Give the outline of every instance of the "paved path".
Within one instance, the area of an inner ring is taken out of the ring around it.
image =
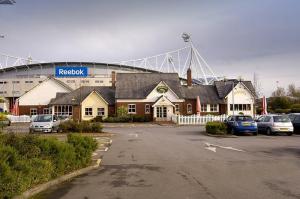
[[[240,198],[244,199],[251,198],[300,198],[300,136],[276,136],[272,137],[264,136],[243,136],[236,138],[217,138],[204,136],[199,133],[203,127],[164,127],[156,126],[151,128],[135,127],[104,129],[118,133],[113,138],[113,142],[109,151],[105,153],[101,168],[50,190],[37,197],[39,198],[91,199],[95,198],[110,199],[181,199]],[[214,147],[214,151],[207,148]]]

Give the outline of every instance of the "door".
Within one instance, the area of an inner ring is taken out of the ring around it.
[[[167,119],[167,107],[163,106],[159,106],[155,108],[157,109],[156,112],[156,117],[158,121],[166,121]]]

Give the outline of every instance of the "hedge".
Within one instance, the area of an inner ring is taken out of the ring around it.
[[[90,137],[87,137],[76,134],[69,134],[68,137],[67,142],[60,141],[55,138],[42,138],[35,135],[20,136],[7,134],[5,135],[0,135],[0,198],[11,198],[38,184],[46,182],[54,178],[80,168],[85,167],[90,164],[93,151],[97,148],[97,142]]]
[[[59,126],[60,131],[62,132],[69,133],[67,132],[80,133],[101,133],[103,128],[101,124],[102,123],[96,122],[85,121],[77,122],[79,121],[67,120],[69,121],[62,122]]]
[[[103,122],[112,123],[117,123],[124,122],[122,123],[133,122],[148,122],[152,121],[152,120],[151,116],[147,116],[133,115],[127,115],[129,116],[115,117],[108,117],[103,120]]]
[[[205,128],[206,128],[206,132],[209,134],[213,134],[220,135],[226,134],[227,130],[226,124],[222,122],[214,121],[212,122],[207,122]]]

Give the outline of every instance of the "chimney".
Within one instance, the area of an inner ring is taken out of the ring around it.
[[[113,70],[111,74],[112,82],[112,87],[115,88],[116,84],[116,72],[114,71]]]
[[[192,73],[190,68],[188,68],[187,73],[187,86],[191,87],[192,85]]]

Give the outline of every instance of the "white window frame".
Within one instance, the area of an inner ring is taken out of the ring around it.
[[[128,114],[136,114],[136,104],[128,104],[127,108],[128,106]],[[134,110],[134,111],[133,112],[133,110]]]
[[[85,107],[84,110],[84,115],[90,117],[94,116],[93,115],[93,108],[91,107]],[[87,111],[86,109],[91,109],[91,111],[89,110]],[[87,113],[91,113],[92,114],[87,114]]]
[[[101,107],[97,108],[97,116],[105,116],[105,108],[104,107]],[[100,111],[101,108],[103,111]],[[100,113],[102,114],[99,114]]]
[[[193,104],[189,103],[187,105],[187,112],[188,114],[192,114],[193,110],[192,112],[192,105]]]
[[[145,104],[145,114],[150,114],[151,113],[150,104]]]
[[[71,105],[58,105],[54,106],[54,115],[65,116],[72,116],[73,114],[73,106]]]
[[[38,113],[37,112],[37,108],[30,108],[30,116],[37,115]],[[35,112],[35,114],[31,113],[34,112]]]
[[[207,106],[208,108],[207,104],[201,104],[201,112],[207,112]]]
[[[218,104],[210,104],[210,112],[218,112]]]
[[[180,111],[180,109],[179,104],[175,104],[175,113],[179,113]]]
[[[43,108],[43,114],[51,114],[51,110],[53,109],[49,108]]]

